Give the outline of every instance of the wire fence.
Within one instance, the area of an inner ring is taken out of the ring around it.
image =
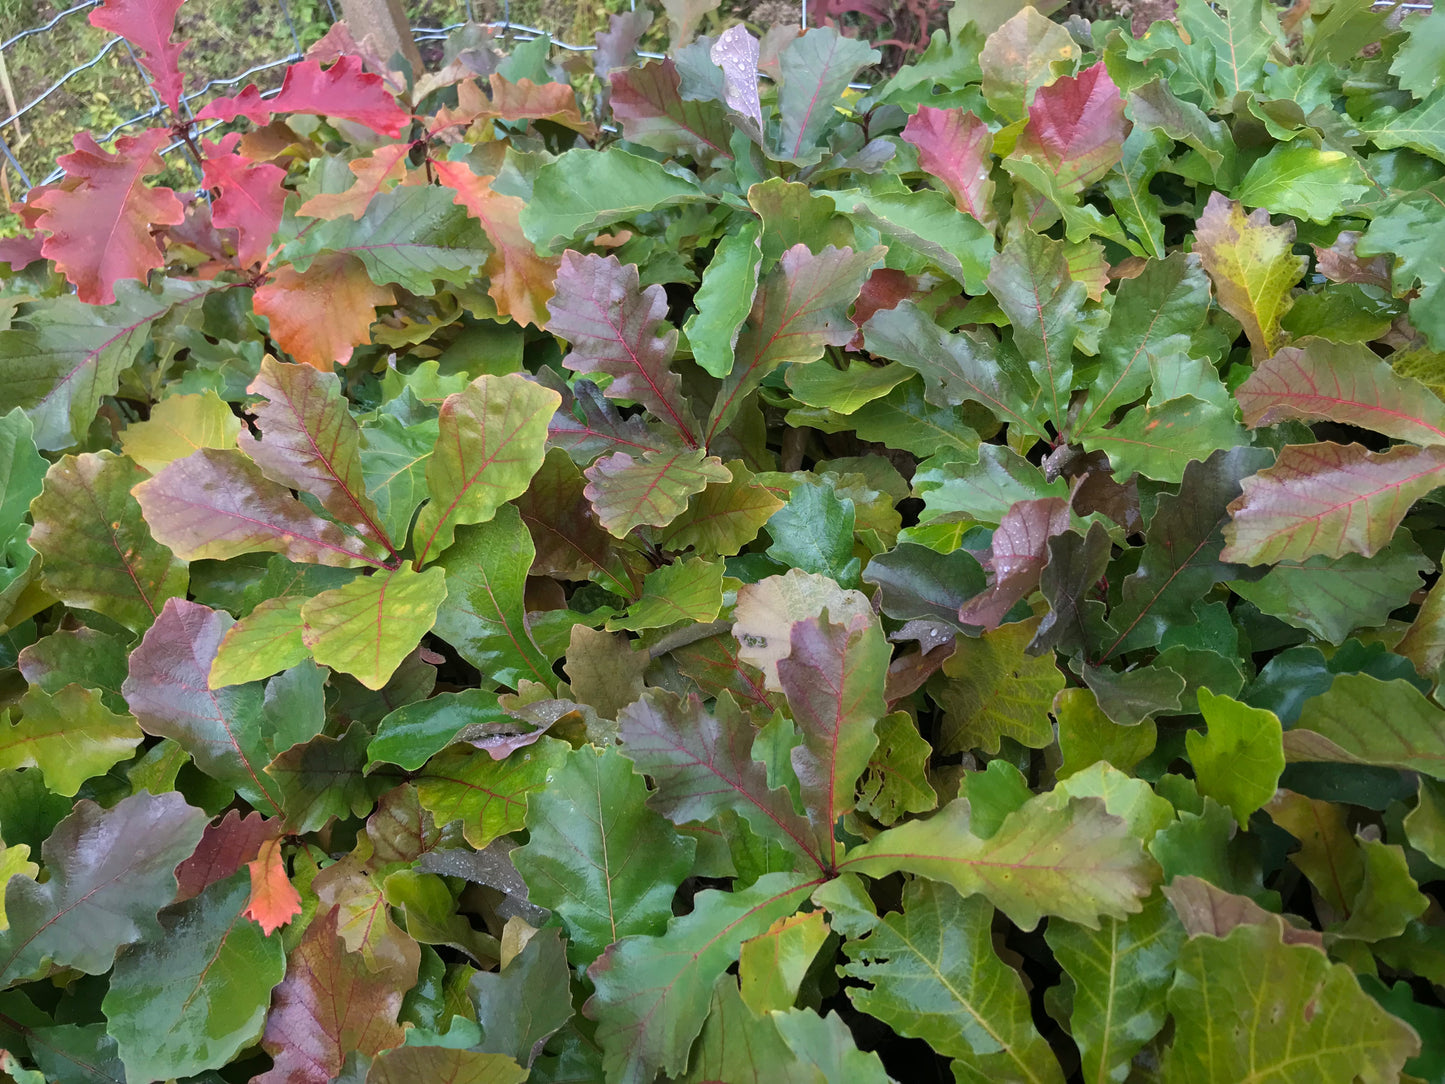
[[[8,165],[20,182],[20,195],[35,185],[53,183],[64,174],[58,166],[39,178],[23,164],[11,141],[23,122],[84,73],[106,62],[114,54],[141,79],[149,99],[148,106],[107,127],[92,131],[98,143],[106,145],[129,130],[152,123],[167,112],[130,45],[120,37],[109,37],[91,54],[21,102],[17,101],[5,71],[5,55],[21,42],[62,29],[69,20],[83,20],[102,0],[83,0],[43,22],[0,39],[0,173]],[[288,0],[260,0],[273,8],[291,48],[281,55],[246,68],[237,74],[211,78],[180,97],[184,118],[193,120],[196,110],[213,95],[251,81],[267,82],[266,72],[278,73],[260,93],[263,98],[280,93],[280,70],[304,58],[305,46]],[[439,25],[411,25],[410,34],[418,46],[446,41],[449,36],[469,26],[489,30],[517,43],[551,35],[543,29],[511,20],[510,0],[502,0],[502,19],[478,22],[471,0],[463,0],[462,21]],[[161,150],[162,156],[182,155],[199,180],[199,163],[191,161],[185,141],[175,140]],[[575,44],[552,38],[552,44],[562,50],[581,53],[595,50],[595,45]],[[330,23],[341,18],[332,0],[324,0]],[[202,136],[224,122],[212,121],[196,130]],[[264,20],[265,9],[256,12],[257,20]],[[635,8],[636,0],[629,0],[629,8]]]
[[[81,19],[102,0],[84,0],[59,12],[42,24],[24,29],[0,40],[0,108],[8,111],[0,123],[0,181],[4,181],[5,166],[12,170],[20,182],[20,195],[37,184],[53,183],[64,174],[58,167],[36,180],[22,163],[5,132],[22,133],[21,123],[78,77],[106,61],[117,50],[121,50],[147,90],[151,105],[95,134],[99,144],[106,145],[131,128],[147,124],[166,112],[129,44],[119,37],[109,37],[89,58],[73,66],[21,104],[17,103],[6,68],[6,54],[26,40],[55,32],[70,20]],[[194,118],[192,103],[302,60],[305,49],[289,0],[259,0],[274,4],[292,49],[283,55],[249,67],[237,74],[213,78],[182,96],[180,104],[188,119]],[[463,0],[466,21],[435,26],[417,25],[410,27],[412,38],[419,45],[443,41],[470,24],[519,41],[529,41],[547,35],[545,30],[511,21],[511,0],[503,0],[501,20],[477,22],[472,0]],[[1404,11],[1432,11],[1432,2],[1381,0],[1374,5]],[[163,157],[181,152],[199,181],[201,164],[190,159],[184,140],[176,140],[161,150]],[[570,43],[553,38],[551,43],[562,50],[581,53],[595,50],[595,45]],[[333,0],[323,0],[332,23],[339,19]],[[278,80],[260,93],[264,97],[274,96],[281,88]],[[808,26],[807,0],[801,0],[801,25]],[[6,182],[0,190],[0,195],[16,195]],[[223,122],[214,122],[198,130],[203,135]],[[635,8],[636,0],[629,0],[629,7]]]

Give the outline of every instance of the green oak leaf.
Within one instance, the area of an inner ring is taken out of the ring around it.
[[[723,602],[723,562],[709,562],[700,556],[667,565],[649,574],[644,581],[642,597],[630,607],[624,616],[608,619],[606,627],[612,631],[623,629],[634,631],[667,627],[683,622],[709,622],[717,617]]]
[[[806,480],[793,488],[785,505],[777,510],[767,522],[767,530],[774,540],[766,553],[781,564],[831,578],[846,587],[857,586],[860,562],[854,555],[855,506],[851,499],[837,495],[834,487]]]
[[[513,373],[505,376],[483,375],[462,391],[448,396],[442,404],[436,449],[427,461],[426,476],[431,498],[417,517],[413,535],[417,568],[452,544],[457,526],[489,521],[503,503],[522,494],[543,463],[548,422],[561,403],[559,394]]]
[[[242,915],[251,896],[250,877],[240,873],[214,882],[198,896],[169,908],[159,916],[164,935],[128,952],[118,961],[102,1005],[109,1033],[115,1039],[129,1079],[164,1080],[219,1069],[260,1037],[272,990],[285,975],[285,955],[279,934],[265,935],[254,921]]]
[[[566,743],[544,737],[534,744],[520,748],[499,761],[486,752],[459,747],[436,754],[414,778],[422,806],[442,824],[460,820],[466,840],[478,850],[500,836],[523,829],[529,796],[542,791],[551,773],[561,765],[568,752]]]
[[[390,781],[384,778],[364,776],[368,731],[359,723],[353,722],[339,738],[320,734],[281,753],[265,769],[279,791],[288,831],[297,834],[321,829],[334,817],[361,816],[371,809],[377,796],[389,787]]]
[[[1186,935],[1163,896],[1152,897],[1140,912],[1124,920],[1108,917],[1096,931],[1071,923],[1051,922],[1044,936],[1063,968],[1070,993],[1069,1029],[1079,1047],[1086,1080],[1121,1082],[1127,1078],[1133,1057],[1162,1030],[1167,1016],[1163,998],[1172,980],[1176,959]]]
[[[1186,736],[1186,744],[1201,794],[1214,798],[1229,808],[1241,825],[1247,825],[1251,813],[1263,806],[1274,794],[1285,765],[1281,723],[1271,711],[1247,706],[1229,697],[1211,693],[1202,687],[1198,693],[1199,706],[1206,722],[1207,732],[1190,731]]]
[[[1421,1049],[1418,1036],[1363,992],[1349,966],[1332,963],[1318,947],[1284,941],[1284,920],[1270,915],[1262,924],[1238,924],[1223,937],[1193,936],[1180,950],[1175,978],[1168,995],[1168,1007],[1175,1020],[1175,1036],[1162,1065],[1163,1078],[1183,1084],[1211,1084],[1219,1080],[1273,1079],[1307,1081],[1352,1077],[1381,1084],[1397,1079],[1403,1062]]]
[[[1400,679],[1384,681],[1367,674],[1341,674],[1335,677],[1326,692],[1308,699],[1295,726],[1285,734],[1284,747],[1287,761],[1316,761],[1383,766],[1422,772],[1434,778],[1445,778],[1445,712],[1408,682]]]
[[[606,950],[587,970],[596,990],[583,1009],[597,1024],[596,1038],[603,1051],[603,1062],[610,1079],[646,1081],[659,1070],[674,1074],[685,1071],[690,1049],[704,1023],[715,981],[735,961],[743,941],[766,931],[773,921],[793,913],[815,885],[801,874],[781,872],[765,875],[744,890],[729,892],[710,890],[696,893],[692,912],[672,920],[663,936],[629,936]]]
[[[671,902],[678,885],[692,867],[695,843],[647,805],[648,787],[629,759],[618,750],[585,746],[572,752],[550,776],[547,787],[529,799],[527,812],[528,844],[512,852],[512,861],[527,883],[529,900],[558,914],[568,934],[567,951],[572,962],[582,965],[595,959],[610,945],[629,935],[661,935],[672,915]]]
[[[1276,145],[1266,155],[1255,162],[1234,192],[1235,198],[1248,207],[1263,207],[1272,212],[1323,224],[1340,214],[1344,206],[1369,192],[1368,178],[1356,160],[1342,151],[1320,149],[1304,141]]]
[[[885,716],[875,727],[878,743],[860,782],[857,808],[885,825],[892,825],[905,815],[929,812],[937,806],[938,797],[927,776],[927,761],[933,749],[920,734],[916,724],[908,713],[899,711]]]
[[[524,948],[497,973],[473,973],[467,992],[484,1033],[479,1048],[486,1053],[507,1055],[523,1066],[530,1066],[550,1037],[570,1020],[574,1012],[569,992],[570,975],[562,941],[555,929],[543,929],[531,937]]]
[[[198,394],[172,394],[153,405],[146,421],[129,424],[120,434],[120,445],[125,454],[148,472],[155,473],[178,458],[183,458],[201,447],[222,448],[234,447],[242,424],[229,405],[211,389]]]
[[[668,166],[612,147],[605,152],[575,147],[542,166],[537,172],[519,224],[528,239],[544,250],[560,250],[572,237],[669,206],[700,201],[707,198],[693,177],[680,166]]]
[[[1024,929],[1032,929],[1045,913],[1096,928],[1101,916],[1124,917],[1139,910],[1152,878],[1141,847],[1123,819],[1109,814],[1098,798],[1071,798],[1061,806],[1046,794],[1031,799],[1005,817],[997,831],[985,840],[971,833],[968,800],[954,800],[928,819],[911,821],[881,833],[865,845],[848,853],[839,868],[877,877],[902,870],[946,883],[965,895],[981,894]]]
[[[376,284],[395,284],[418,296],[433,296],[437,280],[457,286],[471,281],[492,252],[481,227],[453,199],[453,193],[440,185],[402,186],[372,196],[359,220],[348,214],[313,225],[300,240],[287,247],[286,256],[297,271],[305,271],[318,253],[344,253],[360,259],[370,279]]]
[[[486,684],[516,688],[522,679],[553,685],[552,661],[535,640],[525,614],[525,584],[536,551],[516,506],[502,505],[490,522],[460,528],[455,541],[434,566],[445,572],[446,596],[436,614],[436,634],[453,646],[462,657],[479,669]]]
[[[1028,997],[1019,974],[995,954],[992,933],[993,909],[984,898],[965,898],[946,885],[915,879],[905,889],[901,910],[886,915],[867,937],[844,943],[848,961],[839,971],[865,984],[848,990],[853,1006],[889,1024],[899,1034],[924,1040],[938,1053],[955,1059],[955,1077],[967,1081],[1016,1079],[1062,1084],[1063,1074],[1052,1051],[1033,1025]]]
[[[701,283],[693,299],[697,311],[684,326],[695,360],[704,370],[718,378],[726,377],[734,362],[734,351],[741,328],[751,309],[762,260],[761,223],[749,217],[722,237],[703,273]]]
[[[18,702],[19,720],[11,725],[0,725],[0,769],[35,767],[43,771],[48,786],[57,793],[73,797],[87,779],[103,774],[120,761],[129,759],[145,736],[132,717],[110,712],[98,691],[70,683],[53,694],[32,686]],[[9,711],[0,715],[0,721],[8,722]]]
[[[1064,688],[1065,680],[1050,652],[1033,658],[1025,652],[1039,625],[1037,618],[999,626],[976,638],[960,637],[953,653],[943,664],[943,678],[938,680],[932,691],[944,713],[943,730],[937,749],[942,755],[977,748],[989,753],[999,752],[1001,738],[1007,737],[1032,748],[1042,748],[1054,740],[1049,714],[1055,695]]]

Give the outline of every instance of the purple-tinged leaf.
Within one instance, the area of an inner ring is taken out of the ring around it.
[[[1048,538],[1069,529],[1069,503],[1060,497],[1017,502],[1005,514],[993,536],[989,559],[984,568],[993,575],[988,589],[959,609],[959,619],[965,623],[995,629],[1014,604],[1028,596],[1037,586],[1048,555]]]
[[[831,27],[809,29],[785,48],[779,59],[782,82],[778,95],[781,125],[778,135],[778,158],[789,161],[801,161],[817,154],[816,147],[830,127],[837,122],[835,104],[860,70],[878,61],[882,55],[862,40],[846,37]]]
[[[1074,280],[1070,273],[1066,244],[1024,229],[1010,238],[992,264],[986,283],[1012,325],[1013,344],[1042,390],[1040,407],[1060,430],[1065,420],[1074,379],[1072,356],[1088,287]]]
[[[992,209],[994,186],[991,175],[993,137],[986,123],[973,114],[960,108],[942,109],[924,105],[908,119],[901,137],[917,148],[920,166],[942,182],[954,198],[955,206],[992,230],[998,221]]]
[[[793,568],[784,574],[767,577],[739,588],[732,631],[740,647],[739,658],[763,671],[767,689],[782,692],[777,663],[792,653],[791,630],[796,623],[819,617],[825,609],[833,622],[850,626],[857,620],[868,620],[873,612],[867,596],[856,590],[846,590],[828,576]]]
[[[758,87],[759,40],[740,24],[728,28],[716,40],[709,50],[709,58],[722,69],[724,80],[724,101],[729,108],[752,122],[750,132],[756,140],[762,141],[763,124]]]
[[[884,688],[891,651],[877,619],[870,614],[840,623],[829,622],[826,609],[821,616],[792,624],[790,654],[778,662],[778,675],[803,744],[792,750],[791,761],[801,786],[801,793],[819,848],[827,852],[829,865],[836,865],[837,849],[833,828],[839,818],[854,808],[857,782],[868,764],[877,743],[874,727],[886,712]]]
[[[208,674],[222,638],[233,622],[228,614],[183,599],[171,599],[130,657],[130,672],[121,690],[134,715],[145,732],[174,740],[191,755],[199,769],[234,788],[253,805],[281,812],[279,787],[263,773],[274,754],[267,748],[263,731],[263,690],[258,682],[212,690],[208,688]]]
[[[131,489],[155,538],[186,559],[225,559],[253,552],[277,552],[291,560],[345,567],[383,563],[367,553],[363,541],[347,537],[337,525],[316,515],[281,485],[267,479],[250,459],[236,450],[202,449],[183,459],[173,462],[156,475]]]
[[[1358,243],[1363,235],[1359,231],[1343,230],[1338,235],[1334,243],[1327,247],[1316,244],[1311,246],[1315,253],[1317,270],[1329,280],[1338,283],[1356,283],[1375,286],[1387,290],[1391,290],[1394,259],[1389,255],[1362,256],[1357,253]]]
[[[261,813],[253,811],[242,817],[239,810],[231,809],[217,821],[207,825],[193,854],[177,867],[178,901],[193,898],[210,885],[226,879],[257,858],[262,842],[277,839],[284,825],[279,818],[265,819]]]
[[[136,632],[143,632],[153,621],[167,599],[185,595],[189,576],[186,564],[152,536],[131,488],[147,479],[146,472],[127,458],[103,452],[63,457],[47,470],[42,491],[30,505],[35,525],[28,541],[43,560],[41,580],[46,590],[69,605],[92,609]]]
[[[524,493],[543,461],[548,424],[560,404],[559,394],[517,374],[501,376],[483,375],[462,391],[448,396],[441,406],[437,447],[427,462],[426,475],[432,499],[420,511],[412,533],[418,568],[451,545],[457,526],[488,521],[502,504]]]
[[[1110,77],[1102,60],[1075,76],[1065,76],[1038,90],[1029,106],[1029,119],[1012,155],[1030,158],[1052,175],[1059,190],[1076,195],[1100,179],[1120,160],[1127,130],[1121,93]]]
[[[271,1070],[254,1078],[256,1084],[326,1084],[340,1074],[348,1054],[355,1052],[370,1056],[403,1044],[404,1032],[397,1020],[404,992],[390,975],[370,973],[360,954],[346,952],[338,934],[338,914],[333,910],[315,918],[289,956],[285,980],[276,988],[261,1045],[275,1059]]]
[[[627,140],[669,155],[688,155],[702,162],[733,158],[729,145],[732,132],[721,104],[717,101],[684,99],[680,89],[680,77],[672,59],[663,60],[611,74],[611,106]]]
[[[1445,445],[1445,405],[1420,382],[1400,375],[1366,345],[1335,343],[1313,337],[1302,347],[1286,347],[1255,367],[1253,374],[1235,391],[1247,424],[1253,429],[1290,419],[1312,422],[1326,421],[1362,427],[1397,439],[1425,445]]]
[[[258,439],[243,434],[239,444],[268,478],[290,489],[309,491],[334,518],[366,534],[388,550],[392,549],[372,499],[367,495],[360,451],[360,431],[343,396],[340,381],[334,373],[323,373],[311,366],[281,363],[269,356],[263,360],[260,373],[247,389],[251,394],[263,396],[267,401],[253,408],[262,437]]]
[[[627,755],[657,784],[650,803],[676,824],[707,821],[726,809],[738,812],[757,836],[777,841],[792,852],[822,866],[808,821],[797,813],[785,788],[769,789],[765,767],[752,756],[758,730],[730,695],[719,695],[710,713],[695,695],[685,699],[656,688],[618,714],[620,733]]]
[[[1356,444],[1319,443],[1308,445],[1285,445],[1274,465],[1243,481],[1243,494],[1228,507],[1232,518],[1225,530],[1224,560],[1256,565],[1284,560],[1303,561],[1317,555],[1336,557],[1352,552],[1370,556],[1388,544],[1406,513],[1417,500],[1445,482],[1445,446],[1399,446],[1377,453]]]
[[[593,382],[578,378],[572,388],[550,369],[544,368],[538,378],[539,382],[559,392],[563,401],[548,426],[548,446],[565,450],[579,465],[586,466],[600,456],[615,451],[624,451],[634,454],[656,451],[669,444],[668,436],[659,428],[650,427],[642,415],[622,416],[617,408],[606,399]]]
[[[709,442],[729,424],[741,406],[744,397],[758,386],[764,377],[786,362],[808,363],[822,357],[825,346],[845,346],[852,338],[855,330],[847,315],[847,308],[857,299],[870,269],[881,260],[885,249],[880,247],[860,252],[828,246],[815,255],[801,242],[784,252],[777,266],[758,287],[751,312],[738,339],[735,364],[723,383],[710,416],[707,437]]]
[[[548,330],[572,344],[561,364],[578,374],[603,373],[613,378],[604,393],[610,399],[635,401],[672,426],[690,449],[698,445],[696,423],[681,389],[681,379],[670,369],[677,342],[677,331],[666,324],[667,297],[661,284],[640,289],[637,265],[621,263],[615,256],[603,257],[569,251],[563,254],[556,282],[557,291],[549,304]]]
[[[1120,601],[1108,619],[1116,633],[1106,641],[1096,661],[1103,662],[1131,650],[1158,645],[1166,630],[1194,624],[1196,617],[1191,607],[1217,583],[1236,577],[1240,570],[1228,564],[1229,558],[1221,556],[1229,506],[1241,493],[1241,481],[1270,462],[1268,450],[1243,447],[1213,454],[1206,462],[1188,464],[1177,495],[1162,495],[1148,526],[1137,569],[1123,581]]]
[[[193,852],[201,838],[207,816],[173,792],[158,796],[142,791],[105,810],[88,799],[78,802],[69,816],[61,821],[41,848],[48,880],[42,884],[25,877],[14,877],[7,883],[5,899],[8,929],[0,932],[0,986],[8,986],[55,966],[98,976],[111,968],[119,947],[162,936],[156,913],[176,897],[176,866]]]
[[[636,458],[622,451],[600,459],[584,472],[588,482],[584,491],[602,525],[615,537],[624,538],[638,525],[667,526],[686,508],[689,497],[704,490],[709,484],[731,481],[731,474],[718,457],[708,455],[700,448],[653,452]]]
[[[616,542],[599,523],[584,493],[585,482],[575,463],[560,449],[550,450],[527,492],[513,502],[529,532],[535,552],[528,574],[567,580],[594,580],[622,598],[636,598],[640,590],[640,575],[629,566],[627,551],[616,548]],[[682,549],[681,545],[667,545],[672,549]]]
[[[609,28],[596,34],[596,47],[593,57],[594,72],[601,79],[605,79],[613,69],[630,67],[636,61],[636,52],[642,36],[652,23],[654,15],[649,9],[639,9],[617,14],[609,14]]]
[[[596,1037],[603,1050],[603,1066],[612,1084],[648,1084],[660,1070],[674,1076],[686,1070],[690,1048],[704,1024],[715,980],[736,960],[743,940],[764,933],[775,920],[791,914],[819,882],[805,880],[803,874],[769,873],[739,892],[706,891],[696,894],[692,912],[672,920],[665,935],[630,937],[613,946],[587,970],[597,990],[584,1007],[584,1013],[598,1023]]]

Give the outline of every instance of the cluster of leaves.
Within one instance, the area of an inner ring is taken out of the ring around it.
[[[202,112],[235,130],[200,140],[186,123],[123,137],[111,151],[79,136],[63,181],[26,199],[0,311],[0,645],[0,1067],[18,1081],[773,1081],[1389,1081],[1445,1078],[1445,712],[1433,698],[1445,657],[1445,587],[1429,585],[1445,536],[1436,488],[1445,478],[1445,74],[1442,14],[1400,20],[1361,1],[1180,3],[1148,29],[1050,20],[1031,7],[962,6],[914,64],[867,93],[849,87],[878,53],[829,29],[724,32],[636,65],[647,14],[618,16],[597,44],[586,108],[542,40],[503,57],[468,37],[435,74],[395,72],[338,28],[267,97],[249,89]],[[172,106],[183,88],[173,0],[109,0],[92,18],[128,37]],[[209,190],[197,201],[146,183],[171,137],[194,140]]]

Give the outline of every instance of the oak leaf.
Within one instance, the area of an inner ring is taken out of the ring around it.
[[[159,153],[170,137],[165,129],[150,129],[138,135],[117,139],[114,152],[104,150],[88,132],[74,135],[75,151],[56,160],[69,178],[81,181],[73,188],[53,187],[32,202],[44,212],[36,221],[37,228],[48,232],[41,250],[76,288],[81,302],[105,305],[115,302],[114,283],[122,279],[143,279],[166,261],[150,231],[153,225],[180,225],[185,215],[181,202],[170,188],[145,186],[142,179],[167,168]]]
[[[255,291],[254,312],[270,318],[272,339],[299,362],[329,372],[334,363],[347,364],[356,346],[368,342],[377,306],[396,302],[391,287],[375,285],[367,276],[360,259],[345,253],[322,253],[304,273],[285,266],[273,273],[269,281]]]

